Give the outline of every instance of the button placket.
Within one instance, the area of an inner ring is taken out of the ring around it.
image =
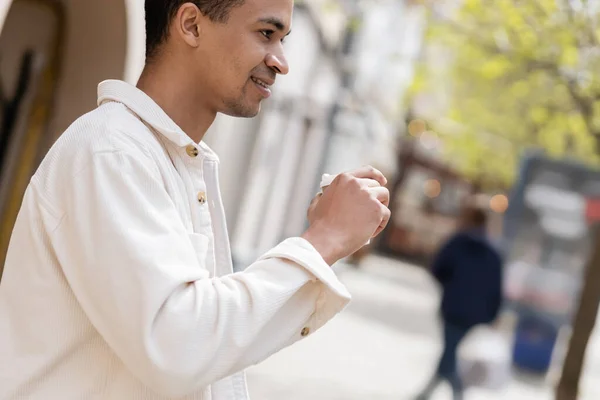
[[[182,156],[186,159],[186,163],[191,185],[187,194],[192,197],[190,205],[191,207],[194,229],[195,233],[210,234],[210,217],[205,206],[208,198],[205,185],[203,167],[204,157],[195,144],[190,144],[184,148],[187,156]]]

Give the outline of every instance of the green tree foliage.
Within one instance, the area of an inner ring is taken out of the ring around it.
[[[509,183],[513,178],[520,153],[527,147],[543,147],[549,155],[574,157],[594,164],[599,160],[600,148],[600,29],[598,22],[600,7],[584,0],[465,0],[460,7],[440,17],[433,2],[429,18],[425,55],[438,54],[434,62],[430,56],[424,57],[411,91],[412,95],[425,93],[444,98],[444,105],[429,121],[442,137],[447,155],[461,169],[471,176],[483,176]]]

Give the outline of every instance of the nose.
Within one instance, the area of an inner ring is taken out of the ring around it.
[[[277,54],[268,54],[266,58],[266,65],[278,74],[287,75],[289,71],[289,66],[287,61],[285,57],[283,53]]]

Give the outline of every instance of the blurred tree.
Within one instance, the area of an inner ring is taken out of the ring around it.
[[[489,177],[510,183],[514,177],[518,159],[526,147],[541,147],[552,156],[569,156],[594,164],[598,162],[600,153],[600,23],[600,2],[589,0],[465,0],[451,10],[446,2],[431,2],[426,55],[411,92],[412,100],[429,109],[428,118],[432,126],[442,137],[446,154],[456,166],[472,177]],[[583,290],[561,378],[556,395],[556,400],[572,400],[577,398],[580,376],[588,340],[594,327],[600,296],[600,247],[596,247],[595,255],[589,261]]]
[[[553,156],[571,156],[590,162],[596,162],[600,153],[600,80],[597,73],[600,69],[600,30],[597,13],[592,10],[591,1],[557,0],[465,0],[461,6],[449,11],[446,2],[432,2],[427,37],[429,45],[410,94],[420,96],[425,92],[445,102],[432,121],[434,129],[443,135],[445,151],[470,176],[487,175],[508,183],[512,182],[521,150],[527,146],[540,146]]]

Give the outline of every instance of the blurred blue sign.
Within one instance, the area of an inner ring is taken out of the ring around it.
[[[535,315],[558,327],[570,323],[577,306],[581,286],[582,274],[592,246],[590,226],[600,219],[600,172],[573,161],[551,159],[543,155],[535,153],[525,157],[522,163],[519,176],[505,218],[505,227],[503,240],[505,255],[505,285],[506,306],[521,315]]]

